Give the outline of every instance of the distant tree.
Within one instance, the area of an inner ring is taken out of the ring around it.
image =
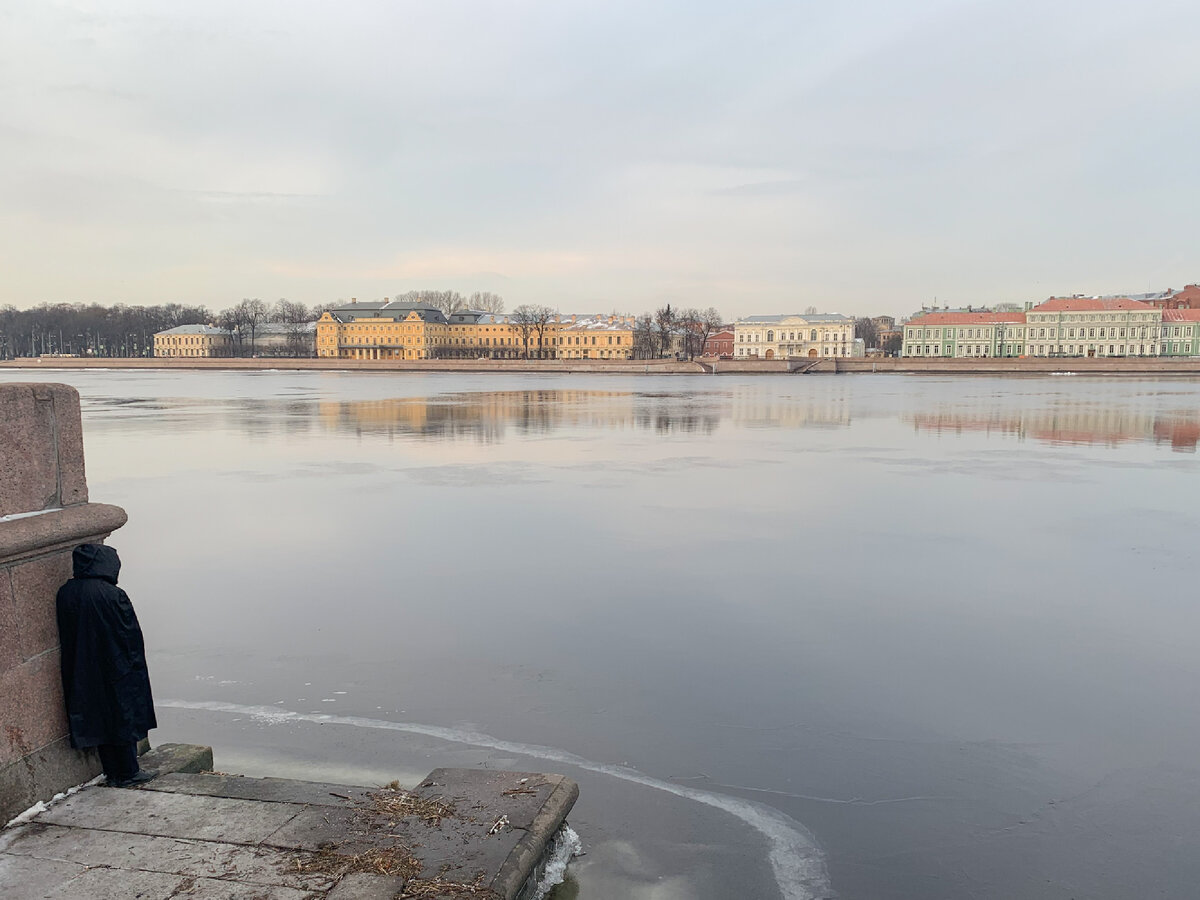
[[[818,313],[818,311],[816,307],[812,305],[806,307],[803,314],[806,315],[814,315]]]
[[[690,360],[699,354],[701,341],[700,334],[700,313],[692,307],[676,311],[674,326],[674,332],[679,336],[679,348]]]
[[[439,310],[447,316],[462,309],[466,308],[466,302],[460,293],[453,291],[415,290],[394,296],[394,300],[400,303],[422,305]]]
[[[468,297],[466,303],[467,308],[494,314],[504,314],[505,306],[503,297],[491,292],[475,292]]]
[[[268,320],[268,308],[262,300],[255,298],[253,299],[243,299],[234,309],[237,320],[249,335],[249,350],[250,356],[254,354],[257,328]]]
[[[320,314],[314,315],[314,311],[304,304],[282,298],[270,307],[268,314],[268,321],[283,325],[286,341],[285,346],[277,349],[275,354],[291,357],[309,356],[310,334],[311,324]]]
[[[659,348],[658,353],[659,357],[665,356],[670,348],[676,327],[676,314],[669,303],[664,307],[660,307],[654,314],[654,323],[659,342]]]
[[[146,356],[152,353],[154,333],[181,325],[211,322],[212,315],[205,307],[175,303],[147,306],[65,303],[40,304],[24,311],[9,305],[0,310],[0,358],[54,354],[103,357],[124,356]]]
[[[633,335],[634,347],[634,358],[643,360],[657,358],[659,354],[659,340],[655,326],[655,321],[652,315],[648,313],[637,318],[634,325]]]
[[[902,333],[897,332],[884,340],[883,345],[881,349],[889,356],[898,356],[902,348]]]
[[[556,312],[549,307],[542,305],[532,306],[534,322],[534,326],[537,336],[537,343],[539,358],[547,358],[551,349],[546,345],[546,332],[550,323],[556,318]]]
[[[877,324],[870,318],[864,317],[855,318],[855,337],[863,339],[865,347],[872,348],[877,346],[878,328]]]
[[[524,358],[529,360],[529,349],[530,339],[536,329],[537,313],[534,306],[523,304],[514,309],[509,320],[521,339],[523,347]]]
[[[718,310],[714,307],[710,307],[696,314],[696,332],[699,338],[699,346],[696,355],[704,355],[707,347],[707,343],[713,333],[720,330],[723,324],[723,320]]]
[[[306,305],[281,298],[269,309],[268,320],[275,323],[288,324],[301,324],[313,321],[320,316],[313,316],[311,310]]]

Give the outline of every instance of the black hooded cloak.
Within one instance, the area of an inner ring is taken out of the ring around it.
[[[141,629],[129,598],[117,585],[120,561],[114,548],[95,544],[83,544],[73,551],[74,577],[58,590],[56,606],[60,636],[62,677],[72,745],[80,749],[105,744],[125,744],[142,740],[156,724]]]

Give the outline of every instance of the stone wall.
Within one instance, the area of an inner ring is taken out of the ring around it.
[[[37,369],[43,370],[100,368],[106,369],[213,370],[300,370],[386,372],[392,373],[473,372],[630,374],[701,374],[704,370],[698,362],[680,362],[672,360],[605,360],[599,359],[545,360],[360,360],[305,358],[91,358],[45,357],[0,361],[0,368]]]
[[[71,550],[79,543],[101,541],[127,520],[120,507],[88,502],[79,400],[76,390],[59,384],[0,384],[0,729],[0,825],[34,803],[97,775],[101,770],[94,753],[71,750],[62,696],[55,604],[56,591],[71,575]]]

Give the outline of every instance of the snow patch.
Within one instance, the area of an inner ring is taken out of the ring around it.
[[[70,788],[66,791],[55,794],[49,801],[39,801],[6,823],[4,827],[7,828],[28,823],[57,803],[73,795],[84,788],[98,784],[104,781],[104,775],[99,775],[89,781]]]

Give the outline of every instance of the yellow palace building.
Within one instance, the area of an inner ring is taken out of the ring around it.
[[[434,358],[433,348],[448,339],[449,325],[443,313],[435,308],[411,304],[399,304],[388,301],[352,302],[348,306],[326,311],[316,323],[316,348],[318,358],[374,360],[385,359],[402,359],[413,360]]]
[[[318,358],[369,360],[479,359],[552,359],[556,358],[613,359],[631,358],[633,342],[633,319],[623,316],[555,317],[539,326],[517,323],[513,316],[463,309],[447,315],[434,307],[386,301],[352,302],[324,313],[316,324],[316,349]]]

